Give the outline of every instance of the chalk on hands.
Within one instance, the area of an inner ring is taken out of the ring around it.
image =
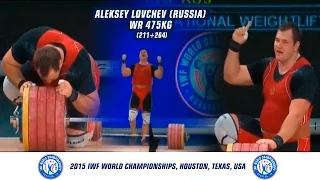
[[[58,85],[62,84],[65,80],[59,80],[58,83]]]
[[[124,54],[122,56],[122,60],[126,60],[127,56],[128,55]]]
[[[248,31],[252,24],[252,23],[250,20],[245,27],[246,31],[244,37],[244,39],[247,39],[248,37]]]
[[[252,22],[250,20],[245,27],[248,32],[248,29],[252,26]]]

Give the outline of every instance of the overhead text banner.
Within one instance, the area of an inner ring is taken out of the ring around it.
[[[175,30],[215,30],[220,31],[233,30],[237,27],[246,25],[250,20],[252,23],[252,27],[251,25],[250,30],[261,31],[276,30],[283,22],[295,22],[301,28],[305,30],[312,31],[320,31],[320,15],[315,13],[297,12],[293,13],[289,12],[266,12],[262,13],[256,12],[226,12],[220,11],[218,12],[212,12],[204,19],[198,19],[184,20],[180,19],[175,21]]]
[[[252,27],[251,25],[250,30],[257,31],[263,31],[276,30],[282,23],[287,22],[292,22],[296,23],[299,27],[306,31],[320,31],[320,15],[316,12],[311,11],[306,8],[297,10],[275,9],[272,8],[261,11],[257,9],[253,9],[249,8],[245,9],[236,9],[220,8],[218,9],[212,8],[210,12],[205,19],[179,20],[175,20],[175,30],[181,30],[185,31],[188,30],[192,31],[197,30],[209,30],[224,31],[233,30],[237,27],[246,25],[250,20],[252,23]]]
[[[276,30],[282,23],[287,21],[294,22],[300,26],[305,31],[320,31],[320,16],[318,12],[320,5],[306,4],[301,5],[299,4],[277,5],[278,4],[260,5],[256,4],[250,5],[251,4],[244,5],[222,4],[213,4],[217,2],[209,0],[146,0],[146,5],[148,6],[157,4],[158,7],[175,8],[180,8],[184,7],[189,9],[193,7],[196,8],[201,8],[210,9],[210,12],[205,19],[180,19],[175,21],[175,30],[184,31],[202,31],[206,30],[225,31],[233,31],[235,27],[244,26],[248,21],[252,21],[252,26],[250,30],[255,31],[261,31]]]

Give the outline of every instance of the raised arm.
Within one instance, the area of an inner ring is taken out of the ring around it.
[[[239,58],[239,52],[242,45],[246,42],[248,34],[247,32],[250,26],[251,26],[251,22],[249,22],[246,27],[242,27],[235,30],[232,36],[232,41],[231,41],[229,50],[225,61],[224,68],[224,80],[230,84],[235,85],[242,85],[244,86],[253,85],[253,83],[250,74],[246,65],[240,65]]]
[[[127,77],[131,75],[132,73],[131,68],[128,68],[126,65],[126,58],[127,58],[126,54],[123,54],[122,56],[122,60],[121,73],[123,77]]]
[[[157,59],[159,64],[157,68],[156,67],[152,67],[153,76],[157,78],[158,79],[162,79],[163,75],[163,69],[162,60],[161,56],[158,56]]]

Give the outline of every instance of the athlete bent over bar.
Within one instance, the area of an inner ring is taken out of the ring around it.
[[[249,65],[240,65],[239,60],[239,52],[242,45],[247,39],[247,32],[251,24],[250,23],[245,27],[236,29],[232,36],[232,39],[226,59],[224,67],[224,79],[230,84],[242,86],[261,85],[263,86],[264,103],[260,115],[260,122],[257,120],[248,116],[232,114],[225,114],[219,117],[216,123],[215,132],[217,138],[225,151],[225,145],[236,142],[243,143],[267,143],[271,151],[310,151],[310,131],[309,122],[313,106],[318,90],[318,84],[316,76],[311,65],[307,60],[299,54],[301,31],[298,26],[292,23],[285,23],[280,26],[275,37],[274,46],[275,57],[261,60]]]
[[[96,63],[84,47],[79,43],[60,31],[54,29],[49,27],[39,27],[30,30],[22,35],[12,46],[4,56],[2,62],[2,67],[6,75],[3,85],[3,89],[6,96],[14,103],[19,104],[22,102],[21,94],[24,88],[29,87],[34,83],[39,86],[43,85],[50,86],[56,86],[56,90],[67,98],[67,107],[68,113],[71,117],[96,116],[98,113],[100,105],[100,100],[97,89],[99,85],[100,75],[98,67]],[[67,129],[68,140],[68,147],[81,147],[86,146],[89,140],[93,137],[93,133],[96,123],[70,123]],[[65,80],[58,86],[58,80]],[[97,125],[101,125],[99,122]]]
[[[132,85],[133,85],[131,98],[130,99],[130,105],[129,116],[130,126],[132,134],[136,134],[136,118],[138,114],[138,110],[141,109],[142,111],[143,124],[142,131],[142,142],[144,143],[146,136],[149,131],[150,118],[152,105],[152,100],[151,91],[152,93],[153,76],[161,80],[163,76],[163,71],[162,60],[159,55],[157,59],[159,64],[158,68],[148,62],[148,54],[146,50],[141,50],[139,55],[140,59],[139,63],[132,65],[128,68],[126,66],[126,55],[122,55],[122,67],[121,71],[123,76],[126,77],[132,75]]]

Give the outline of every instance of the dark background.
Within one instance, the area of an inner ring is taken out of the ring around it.
[[[93,9],[100,6],[112,5],[115,7],[120,5],[133,6],[137,7],[137,4],[144,4],[146,1],[137,2],[133,5],[132,1],[120,1],[116,0],[100,2],[94,1],[84,2],[0,2],[0,56],[3,56],[15,41],[25,32],[32,28],[47,25],[62,31],[83,44],[96,60],[117,60],[121,58],[121,54],[132,50],[128,54],[137,57],[139,49],[147,46],[150,54],[154,60],[157,55],[161,55],[166,58],[165,73],[166,71],[164,82],[159,81],[155,81],[156,88],[154,93],[162,94],[155,98],[154,117],[170,117],[170,113],[175,117],[183,117],[202,118],[190,110],[182,103],[175,87],[162,88],[168,83],[168,86],[173,86],[174,76],[169,75],[174,73],[174,67],[167,67],[171,64],[175,64],[176,56],[179,52],[171,52],[170,47],[174,48],[181,49],[185,43],[195,35],[200,33],[200,31],[195,32],[173,33],[173,36],[185,36],[184,40],[177,42],[166,40],[156,43],[153,41],[136,41],[129,38],[128,33],[121,35],[123,26],[114,22],[98,21],[92,19]],[[122,80],[119,83],[119,78],[110,77],[102,78],[102,83],[100,91],[105,109],[104,114],[105,117],[114,117],[123,119],[123,124],[127,124],[127,103],[130,93],[130,80]],[[262,105],[262,99],[261,92],[259,87],[234,87],[223,83],[222,86],[224,96],[229,107],[223,111],[247,114],[258,118]],[[245,64],[254,62],[261,58],[266,57],[273,56],[273,42],[276,31],[260,32],[254,31],[250,33],[250,37],[241,52],[241,63]],[[319,62],[320,52],[320,46],[316,43],[320,41],[320,35],[318,31],[307,31],[303,33],[301,53],[310,60],[319,79],[320,77],[320,66]],[[13,130],[8,128],[7,121],[14,108],[4,96],[0,91],[0,113],[1,118],[0,125],[0,136],[10,136]],[[178,110],[173,110],[163,107],[165,98],[174,100],[169,103]],[[223,37],[229,41],[232,31],[219,32]],[[320,117],[320,108],[316,106],[313,112],[313,117]],[[266,3],[270,4],[279,3],[279,1],[259,1],[261,4]],[[175,56],[170,63],[166,60],[171,56]],[[256,1],[240,1],[243,3],[256,3]],[[303,1],[291,1],[287,3],[300,3]],[[223,1],[222,3],[235,3],[231,1]],[[118,95],[124,98],[117,101]],[[131,63],[137,62],[132,59]],[[125,104],[124,108],[118,109]],[[123,49],[119,48],[123,45]]]

